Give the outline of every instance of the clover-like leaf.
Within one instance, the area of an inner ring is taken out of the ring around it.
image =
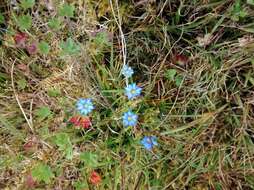
[[[17,18],[17,23],[20,29],[23,30],[27,30],[31,28],[32,24],[32,17],[29,15],[23,15]]]
[[[98,158],[97,154],[90,152],[84,152],[80,154],[80,158],[82,162],[83,161],[85,163],[85,167],[86,166],[93,168],[98,166]]]
[[[42,163],[41,163],[39,164],[33,168],[31,173],[34,178],[40,182],[42,182],[42,181],[48,184],[49,183],[51,178],[55,176],[53,174],[50,167],[49,166]]]
[[[51,29],[55,30],[59,30],[61,27],[61,21],[57,18],[53,18],[49,20],[48,25]]]
[[[62,50],[61,54],[64,55],[73,55],[79,53],[80,49],[80,46],[76,43],[72,40],[74,39],[68,38],[67,40],[60,43],[60,46]]]
[[[45,106],[41,107],[35,111],[35,115],[40,119],[38,120],[43,120],[52,115],[52,112],[51,112],[49,107]]]
[[[165,76],[168,80],[173,81],[176,74],[177,73],[175,69],[169,69],[165,72]]]
[[[68,134],[64,133],[60,133],[55,136],[55,143],[59,148],[59,150],[64,151],[64,153],[67,159],[72,159],[73,155],[73,151],[71,142],[69,137]]]
[[[38,45],[38,47],[41,53],[46,55],[47,54],[49,53],[50,49],[50,47],[48,43],[44,41],[41,41]]]
[[[99,46],[110,46],[109,36],[108,36],[109,34],[108,33],[104,31],[105,32],[100,32],[96,34],[95,38],[93,39],[96,45]]]
[[[48,88],[47,94],[51,97],[57,97],[57,96],[61,95],[61,93],[60,89],[50,88],[49,90]]]
[[[35,4],[35,0],[21,0],[20,3],[22,4],[20,4],[22,8],[26,10],[27,9],[32,8]]]
[[[179,75],[178,74],[175,78],[175,83],[177,87],[179,87],[184,79],[183,76]]]
[[[74,181],[74,186],[76,190],[80,190],[89,189],[89,187],[86,181],[80,182],[82,181],[76,181],[75,183]]]
[[[17,81],[18,87],[18,88],[22,90],[26,88],[27,84],[27,82],[24,78],[22,79],[21,79]]]
[[[74,6],[66,3],[64,3],[60,8],[59,12],[59,16],[74,17],[74,10],[75,10]]]

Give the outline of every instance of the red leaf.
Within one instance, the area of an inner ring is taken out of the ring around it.
[[[33,43],[26,47],[26,49],[30,55],[33,54],[35,54],[37,51],[37,45],[34,41]]]
[[[85,129],[87,129],[91,126],[91,122],[89,117],[85,117],[87,118],[81,118],[80,122],[80,126]]]
[[[24,48],[25,48],[27,39],[28,39],[28,35],[25,33],[17,33],[14,37],[15,42],[17,46],[17,47]]]
[[[90,176],[89,181],[94,185],[99,185],[97,184],[101,183],[102,180],[101,177],[97,172],[93,171]]]
[[[175,62],[178,64],[183,65],[187,63],[189,59],[187,56],[181,54],[177,54],[176,56],[175,54]]]
[[[29,153],[34,152],[37,150],[37,144],[34,140],[30,140],[26,142],[23,146],[23,147],[26,152],[31,152]]]
[[[29,173],[26,177],[25,181],[25,185],[30,189],[31,187],[31,189],[35,187],[36,183],[36,182],[33,178],[31,174]]]
[[[20,70],[24,71],[28,71],[29,69],[27,65],[23,63],[19,64],[17,66]]]
[[[74,116],[70,118],[69,121],[69,122],[73,124],[74,126],[79,127],[86,129],[88,129],[91,125],[91,121],[89,117],[82,117],[78,116]]]
[[[79,123],[80,117],[81,116],[74,116],[70,118],[69,121],[71,123],[76,126],[79,126],[80,121]]]

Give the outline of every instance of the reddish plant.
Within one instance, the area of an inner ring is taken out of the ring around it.
[[[29,140],[23,145],[24,150],[28,153],[32,153],[36,151],[38,148],[38,144],[34,138],[33,138]]]
[[[36,185],[36,181],[35,180],[30,173],[26,176],[25,183],[26,187],[30,189],[33,189]]]
[[[70,118],[69,121],[71,123],[76,126],[79,126],[79,122],[80,118],[79,116],[74,116]]]
[[[182,54],[176,54],[174,59],[177,64],[181,65],[185,65],[189,60],[190,59],[186,56]]]
[[[93,171],[90,176],[89,180],[93,185],[97,185],[101,183],[102,180],[101,177],[97,172]]]
[[[17,33],[14,37],[15,42],[17,46],[17,47],[24,48],[26,47],[26,42],[28,38],[28,35],[25,33]]]
[[[80,126],[85,129],[87,129],[91,126],[91,122],[89,117],[85,117],[87,118],[81,118],[80,121]]]
[[[19,65],[18,63],[17,68],[23,71],[27,71],[28,70],[28,66],[26,64],[22,63],[20,64]]]
[[[35,54],[37,51],[37,46],[36,42],[33,42],[33,43],[27,46],[26,49],[30,55],[33,54]]]
[[[91,125],[91,121],[89,117],[74,116],[70,118],[69,122],[73,124],[74,126],[79,127],[86,129],[88,129]]]

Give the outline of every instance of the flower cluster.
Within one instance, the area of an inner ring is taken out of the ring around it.
[[[129,109],[128,111],[124,113],[122,117],[123,121],[123,126],[126,127],[134,127],[137,125],[138,119],[138,115],[133,112]],[[131,83],[133,84],[127,84],[127,86],[125,88],[125,94],[129,100],[132,100],[136,98],[141,95],[142,88],[136,85],[136,83]],[[154,136],[144,136],[140,143],[142,144],[144,148],[150,151],[156,146],[158,145],[157,140],[158,139]],[[127,79],[131,77],[134,73],[133,69],[130,67],[126,65],[124,65],[122,71],[123,76],[127,77],[125,78]]]
[[[138,115],[133,112],[129,109],[128,111],[124,113],[122,117],[123,121],[123,126],[126,127],[134,127],[137,125],[138,119]],[[137,86],[136,83],[131,83],[133,84],[127,84],[127,86],[125,88],[125,97],[126,95],[129,100],[132,100],[136,98],[141,95],[142,88]],[[123,76],[127,79],[131,77],[134,73],[133,69],[130,67],[126,65],[124,65],[121,72]]]
[[[73,116],[69,119],[69,123],[78,128],[84,129],[88,129],[91,127],[92,123],[90,118],[89,115],[95,108],[95,107],[91,98],[79,98],[76,103],[76,110],[78,114]],[[142,88],[138,86],[134,83],[128,84],[128,80],[127,79],[131,77],[134,73],[133,69],[130,67],[125,65],[122,70],[122,74],[126,77],[127,84],[125,88],[125,95],[128,99],[129,100],[133,100],[141,95],[142,89]],[[124,112],[122,116],[122,120],[124,128],[125,127],[134,127],[137,125],[138,121],[138,115],[129,108],[128,111]],[[147,150],[152,151],[154,147],[158,145],[157,138],[158,137],[152,136],[142,136],[144,137],[140,140],[140,144]],[[89,178],[89,181],[92,185],[97,186],[102,182],[102,179],[100,174],[95,171],[91,171]],[[29,148],[34,144],[30,143],[25,146]],[[23,38],[23,36],[18,36],[18,38]],[[19,43],[24,43],[21,39]]]
[[[71,123],[75,126],[82,128],[87,129],[92,125],[89,117],[87,116],[94,110],[94,106],[91,98],[80,98],[76,103],[76,110],[80,113],[78,114],[80,115],[71,117],[69,121]],[[126,127],[134,127],[137,125],[138,121],[138,115],[130,109],[127,109],[129,110],[124,113],[123,112],[122,118],[123,126]],[[125,88],[125,95],[128,99],[129,100],[133,100],[141,95],[142,90],[143,89],[135,84],[137,83],[126,84],[128,85]],[[150,151],[154,148],[153,147],[158,145],[156,136],[144,136],[142,140],[140,142],[143,146],[146,149]],[[127,78],[125,79],[131,78],[134,73],[133,69],[130,67],[126,65],[124,65],[121,73]]]

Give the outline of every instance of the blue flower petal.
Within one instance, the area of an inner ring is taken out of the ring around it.
[[[130,78],[133,74],[134,72],[132,68],[126,65],[124,65],[121,72],[126,78]]]
[[[136,126],[138,118],[138,116],[136,114],[129,110],[129,111],[124,113],[122,117],[123,121],[123,124],[125,127],[132,126],[132,127]]]
[[[140,142],[144,147],[145,149],[149,150],[149,151],[153,149],[153,147],[158,145],[157,140],[158,139],[154,136],[145,136]]]
[[[78,100],[76,104],[76,107],[79,112],[83,115],[88,115],[94,108],[92,101],[90,98],[86,99],[81,98],[81,99]]]
[[[140,96],[142,90],[143,89],[139,87],[134,83],[130,84],[125,88],[125,95],[127,96],[129,100],[131,100],[139,96]]]

